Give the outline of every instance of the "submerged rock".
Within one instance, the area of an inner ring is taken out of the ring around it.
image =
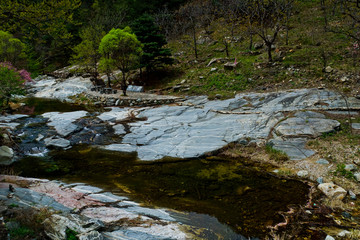
[[[56,138],[50,137],[52,138],[48,138],[44,139],[45,144],[47,147],[51,147],[66,148],[70,146],[70,141],[66,139],[62,138]]]

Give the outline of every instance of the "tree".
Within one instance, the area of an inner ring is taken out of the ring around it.
[[[123,29],[113,29],[106,35],[102,39],[99,47],[99,51],[102,55],[104,59],[107,59],[106,63],[113,68],[121,69],[122,75],[122,81],[121,85],[124,95],[126,96],[127,83],[126,81],[129,70],[138,64],[143,51],[141,43],[137,38],[135,34],[131,31],[130,27],[126,27]]]
[[[25,44],[33,46],[33,50],[40,56],[43,62],[42,64],[46,65],[57,60],[64,62],[70,54],[71,50],[73,34],[71,31],[73,30],[73,26],[77,24],[73,17],[74,12],[81,4],[81,0],[62,0],[52,1],[40,0],[36,1],[24,0],[0,0],[0,23],[3,30],[19,35]]]
[[[25,49],[25,44],[24,44],[18,39],[13,37],[13,35],[9,33],[0,30],[0,62],[10,62],[12,63],[16,66],[23,65],[24,62],[26,58]]]
[[[97,25],[93,25],[83,29],[80,33],[80,35],[82,42],[73,49],[75,53],[74,58],[74,62],[85,68],[85,71],[92,75],[93,80],[96,80],[98,76],[98,63],[102,55],[99,52],[99,47],[101,40],[105,34],[101,26]]]
[[[160,33],[160,29],[154,22],[153,18],[149,15],[145,14],[138,19],[133,23],[132,28],[138,39],[143,45],[143,54],[140,61],[140,68],[145,67],[147,72],[148,72],[164,64],[172,64],[173,60],[171,57],[170,49],[164,48],[167,42],[164,36]]]
[[[273,61],[272,60],[271,47],[275,42],[277,38],[279,32],[282,26],[284,25],[286,1],[282,0],[255,0],[255,9],[257,23],[255,27],[255,31],[258,36],[263,40],[267,48],[269,62]]]
[[[9,101],[12,95],[15,94],[19,95],[24,93],[24,85],[26,82],[30,82],[32,81],[30,75],[27,71],[23,69],[19,71],[8,62],[4,62],[0,63],[0,86],[1,84],[0,93],[0,101],[1,107],[8,107]]]

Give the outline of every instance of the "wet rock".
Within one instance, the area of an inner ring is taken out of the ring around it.
[[[71,143],[70,142],[69,140],[62,138],[55,138],[52,137],[44,139],[45,145],[48,147],[52,147],[65,148],[69,147]]]
[[[101,222],[81,216],[73,214],[65,217],[57,214],[53,214],[43,222],[44,228],[45,226],[45,231],[46,235],[52,239],[67,239],[66,233],[66,229],[70,229],[80,234],[93,232],[103,226]]]
[[[75,131],[78,130],[78,126],[72,123],[75,121],[85,116],[89,113],[85,111],[76,111],[74,112],[65,112],[67,113],[51,112],[42,114],[43,118],[48,118],[48,125],[54,127],[58,134],[64,137],[68,136],[69,135]]]
[[[78,192],[89,194],[87,193],[98,193],[102,191],[104,191],[100,188],[99,188],[91,186],[83,185],[78,185],[80,186],[76,186],[72,188],[74,190]]]
[[[0,165],[9,165],[13,163],[13,159],[14,155],[13,149],[7,146],[1,146],[0,149]]]
[[[130,144],[111,144],[109,145],[101,147],[107,150],[113,151],[128,152],[135,152],[137,149],[137,147]]]
[[[119,124],[118,125],[114,125],[113,127],[115,131],[115,134],[121,135],[126,133],[125,128],[123,125]]]
[[[341,200],[346,196],[347,192],[347,191],[339,186],[336,185],[332,183],[325,183],[318,185],[318,189],[322,191],[325,195],[331,199],[337,199]]]

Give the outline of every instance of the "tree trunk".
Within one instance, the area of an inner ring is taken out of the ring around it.
[[[196,30],[194,26],[193,31],[193,38],[194,46],[195,58],[198,59],[197,45],[196,38]]]
[[[267,42],[265,43],[267,47],[268,57],[268,61],[271,62],[273,61],[272,57],[271,48],[272,43],[271,42]]]
[[[127,96],[126,93],[127,88],[126,79],[125,73],[126,72],[122,71],[122,75],[123,77],[121,86],[123,93],[124,96]]]
[[[229,45],[226,41],[225,39],[224,41],[225,49],[227,58],[229,58]]]
[[[105,74],[107,75],[107,81],[108,79],[107,83],[107,87],[110,88],[111,88],[111,83],[110,74],[109,73]]]

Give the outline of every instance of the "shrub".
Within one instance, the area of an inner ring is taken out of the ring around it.
[[[27,82],[32,82],[30,75],[30,73],[23,69],[22,70],[18,70],[14,67],[13,67],[11,63],[7,62],[4,62],[0,63],[0,86],[1,84],[0,93],[0,108],[5,106],[6,107],[7,107],[10,99],[13,94],[24,94],[24,84]]]

